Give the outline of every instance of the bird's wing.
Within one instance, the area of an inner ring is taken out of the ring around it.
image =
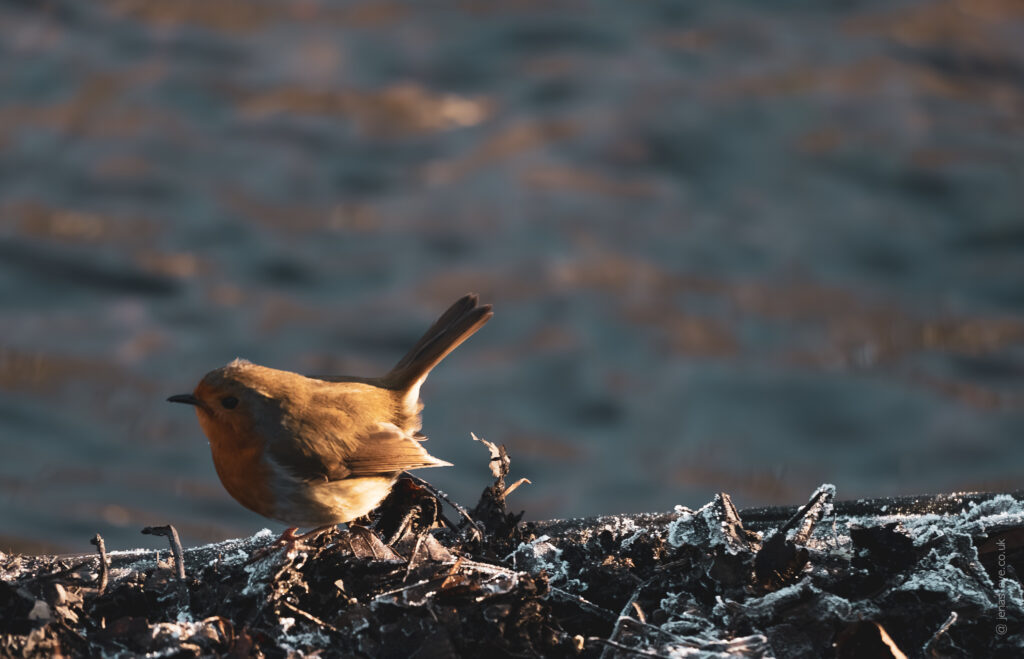
[[[298,478],[307,481],[337,481],[345,478],[386,474],[425,467],[452,466],[447,462],[433,457],[415,440],[393,424],[385,423],[368,430],[349,447],[342,447],[340,443],[322,442],[312,446],[296,438],[286,442],[268,442],[267,449],[272,460]]]
[[[333,452],[325,452],[314,450],[309,446],[295,442],[282,442],[268,441],[267,446],[267,451],[271,460],[296,478],[303,481],[336,481],[346,478],[351,474],[342,457]]]
[[[404,432],[394,424],[381,424],[361,442],[358,450],[346,460],[346,465],[352,476],[366,476],[429,467],[452,466],[451,463],[433,457],[422,447],[421,443]]]

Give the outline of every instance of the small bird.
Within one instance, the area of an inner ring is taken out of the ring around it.
[[[479,305],[477,295],[469,294],[454,302],[391,371],[379,378],[342,376],[312,377],[265,367],[239,359],[206,374],[191,394],[172,395],[167,401],[194,405],[201,427],[208,438],[216,471],[226,491],[244,507],[293,527],[285,534],[292,537],[296,527],[322,527],[350,521],[368,514],[386,497],[401,471],[452,465],[429,454],[422,446],[420,388],[430,371],[493,316],[491,305]]]

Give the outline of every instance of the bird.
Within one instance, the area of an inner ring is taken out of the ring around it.
[[[263,516],[289,525],[283,537],[292,537],[299,527],[325,528],[364,517],[379,505],[403,471],[453,465],[431,455],[423,448],[420,389],[431,370],[493,317],[492,305],[480,305],[478,295],[468,293],[450,306],[391,370],[381,377],[311,376],[269,368],[239,358],[204,375],[191,394],[172,395],[167,401],[192,405],[209,443],[214,467],[224,488],[241,505]]]

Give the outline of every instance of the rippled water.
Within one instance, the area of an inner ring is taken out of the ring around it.
[[[293,3],[112,0],[0,5],[0,548],[81,550],[98,530],[111,548],[139,545],[143,525],[173,523],[189,543],[248,533],[268,523],[231,501],[217,481],[204,437],[190,411],[163,401],[236,356],[300,372],[374,374],[387,370],[447,304],[470,289],[496,305],[495,319],[435,372],[423,391],[429,450],[457,467],[420,473],[468,504],[487,482],[486,455],[469,431],[510,447],[514,475],[532,478],[512,499],[533,518],[666,509],[728,490],[739,505],[801,502],[819,482],[834,482],[840,497],[1019,487],[1024,417],[1024,18],[1017,2],[695,3]]]

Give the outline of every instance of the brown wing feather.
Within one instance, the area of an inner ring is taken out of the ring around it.
[[[273,461],[301,480],[310,481],[332,481],[341,480],[350,476],[351,472],[342,459],[332,454],[325,455],[321,453],[301,450],[300,446],[294,443],[267,442],[267,450]]]
[[[268,443],[268,451],[273,461],[298,478],[308,481],[335,481],[353,477],[370,476],[430,467],[451,466],[448,462],[434,458],[414,439],[392,426],[375,431],[359,441],[356,454],[344,457],[334,453],[318,453],[303,451],[295,444],[284,445],[277,443]]]
[[[357,454],[349,457],[345,464],[352,476],[369,476],[427,467],[451,466],[451,463],[435,458],[422,448],[421,444],[396,428],[385,428],[373,433],[362,443]]]

